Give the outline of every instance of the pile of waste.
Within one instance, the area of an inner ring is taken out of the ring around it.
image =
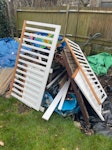
[[[11,83],[10,88],[11,95],[22,102],[26,105],[38,111],[42,111],[44,113],[42,117],[43,119],[48,120],[50,119],[51,115],[55,112],[64,117],[71,116],[75,119],[73,120],[80,122],[81,126],[82,126],[81,130],[85,132],[92,131],[105,135],[112,136],[112,132],[111,128],[112,124],[112,85],[112,75],[110,69],[112,69],[112,55],[107,53],[103,53],[86,58],[84,54],[79,45],[69,39],[63,37],[59,35],[60,29],[60,25],[55,25],[30,21],[25,21],[25,25],[26,25],[23,29],[23,34],[25,34],[21,36],[20,48],[18,50],[18,56],[16,51],[11,51],[11,55],[14,55],[13,60],[14,62],[16,56],[16,65],[12,79],[13,82]],[[14,47],[18,48],[18,44]],[[5,66],[1,62],[0,65]],[[13,66],[11,63],[9,66]]]

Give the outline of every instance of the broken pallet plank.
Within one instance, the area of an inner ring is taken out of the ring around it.
[[[53,101],[48,108],[42,117],[43,119],[48,120],[49,120],[49,119],[54,111],[56,107],[60,101],[63,96],[64,93],[64,95],[68,94],[65,92],[67,87],[69,86],[69,80],[65,82],[65,83],[56,96]]]
[[[64,92],[63,91],[63,95],[60,101],[58,108],[58,110],[61,110],[63,106],[64,101],[66,97],[67,92],[70,85],[70,78],[68,81],[67,87],[66,85]]]
[[[14,69],[12,68],[3,68],[2,70],[1,68],[0,77],[0,95],[3,95],[6,91],[10,83],[12,78],[13,72]]]

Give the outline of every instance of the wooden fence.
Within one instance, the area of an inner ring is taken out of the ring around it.
[[[100,8],[102,9],[96,8],[98,9],[94,8],[95,9],[89,8],[69,7],[69,5],[66,7],[55,8],[48,10],[50,9],[42,9],[34,10],[30,8],[31,9],[18,9],[17,12],[17,27],[20,34],[22,26],[24,20],[29,20],[41,22],[50,23],[61,25],[61,34],[64,36],[68,37],[77,42],[86,43],[94,34],[99,35],[101,36],[92,40],[91,41],[93,47],[93,43],[95,48],[96,45],[101,45],[101,47],[98,48],[102,50],[102,45],[105,51],[105,47],[110,47],[108,48],[111,53],[112,49],[112,8],[110,9]]]

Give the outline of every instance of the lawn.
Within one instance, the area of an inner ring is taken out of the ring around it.
[[[46,121],[42,119],[43,112],[38,112],[34,110],[27,107],[23,104],[17,100],[13,98],[7,99],[0,97],[0,141],[4,142],[4,146],[0,146],[0,150],[53,150],[112,150],[112,139],[108,137],[105,137],[101,135],[95,135],[89,136],[82,133],[79,129],[75,127],[74,122],[70,117],[64,118],[61,116],[55,113],[52,116],[49,121]]]

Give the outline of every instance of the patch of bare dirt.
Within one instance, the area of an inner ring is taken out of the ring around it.
[[[30,108],[24,104],[20,103],[18,106],[18,113],[21,114],[29,112],[31,109],[32,108]]]

